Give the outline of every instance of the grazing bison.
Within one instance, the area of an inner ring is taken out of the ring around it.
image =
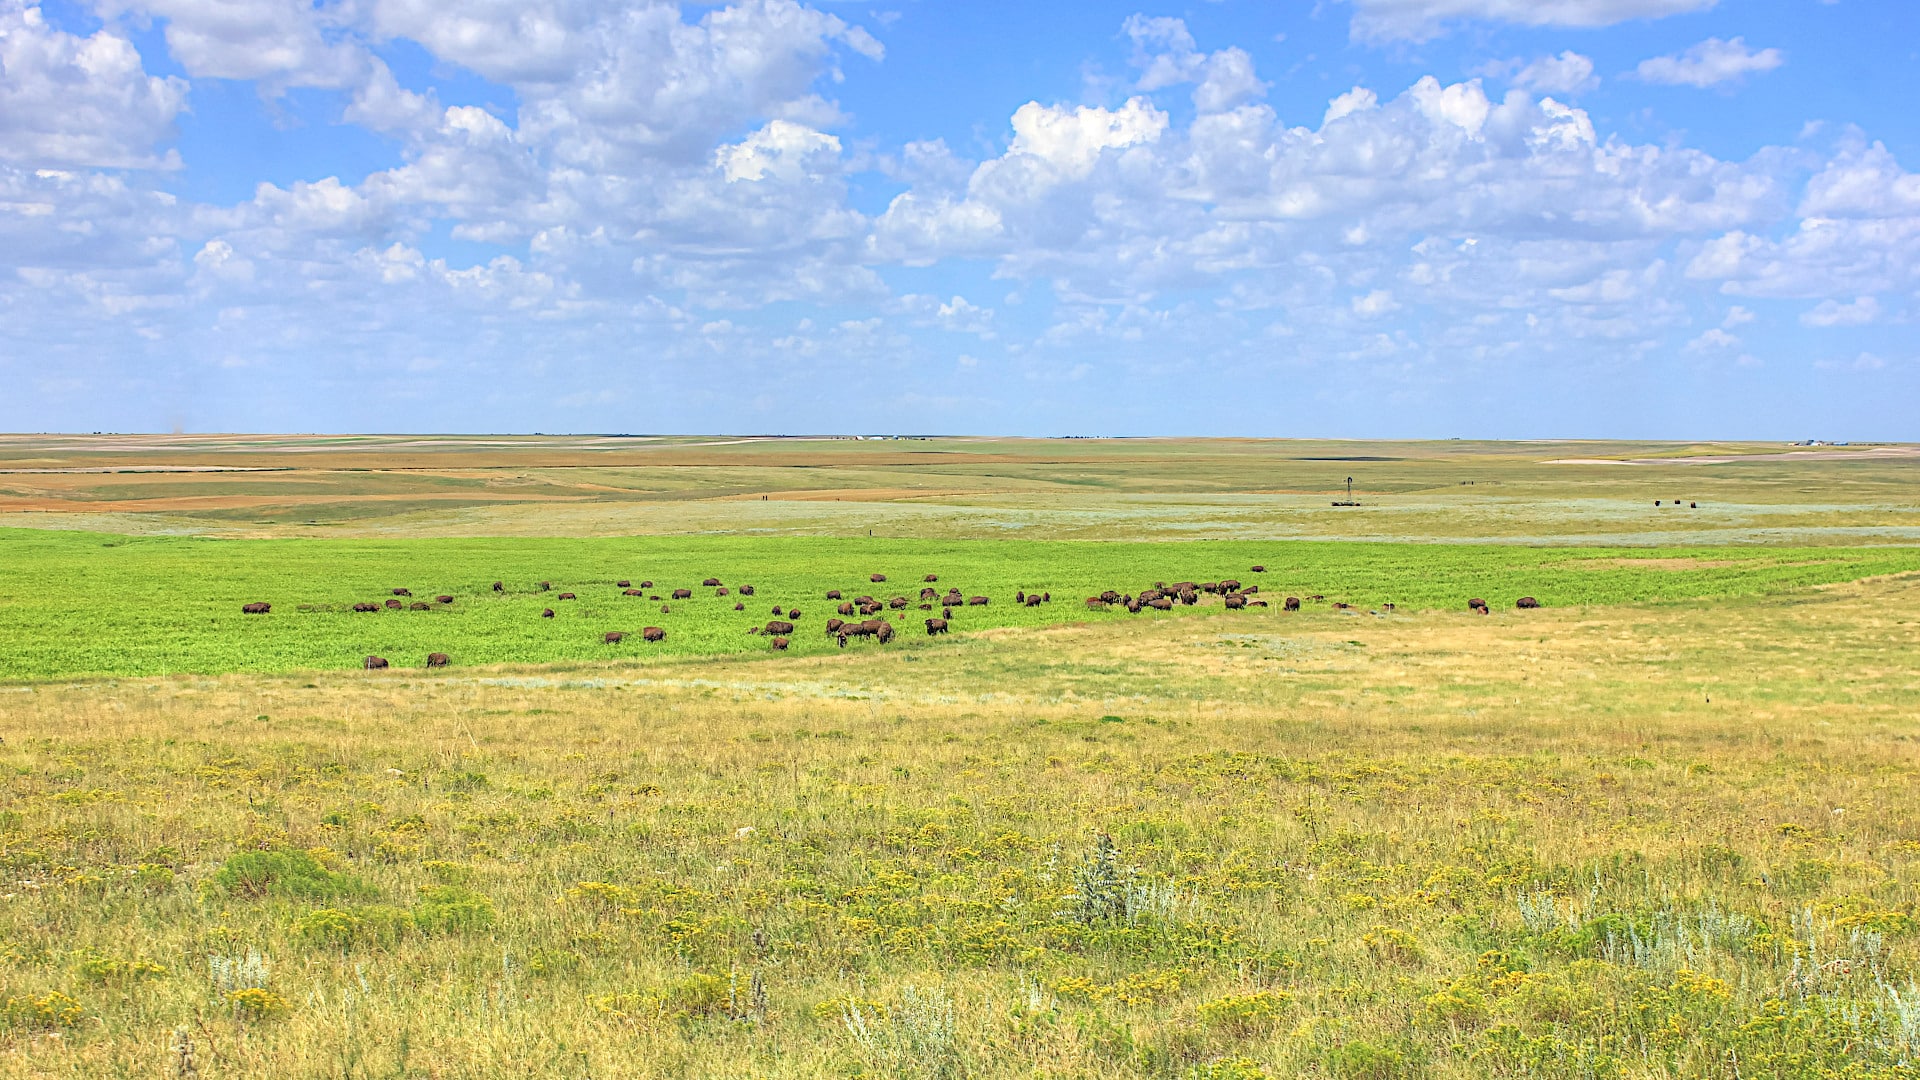
[[[825,632],[829,635],[837,634],[845,624],[840,618],[830,618],[826,621],[825,628]]]
[[[1257,573],[1264,573],[1265,569],[1264,565],[1255,564],[1250,568],[1250,572]]]
[[[943,606],[942,611],[942,617],[948,619],[953,618],[953,612],[951,606]]]
[[[265,614],[270,613],[271,605],[265,602],[245,603],[242,608],[243,613],[248,614]]]
[[[554,609],[548,608],[544,608],[542,614],[541,618],[548,618],[550,619],[555,617]]]
[[[1382,610],[1388,612],[1392,612],[1396,610],[1395,604],[1391,602],[1387,602],[1382,605]]]
[[[454,602],[454,597],[450,595],[440,595],[435,597],[435,602],[442,604],[449,604]]]
[[[734,606],[734,611],[744,611],[745,607],[744,603],[737,602]]]
[[[410,610],[419,611],[431,611],[432,605],[423,601],[416,601],[408,605]]]
[[[1017,604],[1025,604],[1026,600],[1026,593],[1022,590],[1017,590],[1015,599]]]
[[[692,595],[691,589],[681,588],[672,590],[671,598],[676,600],[683,599],[690,599]]]
[[[878,628],[875,632],[875,637],[878,642],[884,644],[891,641],[895,633],[893,626],[890,622],[881,621]]]
[[[538,583],[540,591],[550,591],[552,587],[552,582],[543,580]]]
[[[1335,610],[1348,610],[1353,606],[1345,602],[1336,602],[1332,605]]]
[[[628,588],[623,590],[622,595],[633,597],[644,597],[645,593],[638,589]]]
[[[1247,601],[1244,595],[1237,593],[1227,593],[1224,598],[1224,602],[1227,609],[1232,610],[1239,610],[1245,608]]]
[[[923,581],[929,583],[938,582],[938,574],[928,574],[924,576]]]
[[[985,596],[973,596],[967,600],[967,606],[987,606],[989,603],[989,598]]]
[[[725,587],[720,587],[715,590],[715,596],[722,597],[729,595],[729,589]]]
[[[563,601],[577,600],[576,594],[572,592],[560,592],[555,599]]]
[[[644,627],[642,633],[643,642],[659,642],[664,641],[665,635],[664,629],[657,627]]]
[[[885,574],[876,574],[878,573],[870,575],[870,582],[875,583],[882,583],[888,580]]]
[[[623,640],[626,635],[624,632],[616,631],[609,631],[603,634],[603,642],[607,644],[616,644]]]
[[[504,583],[501,581],[495,581],[492,585],[492,591],[497,592],[504,592]]]
[[[664,614],[670,613],[671,609],[669,605],[662,605],[661,609],[661,613]]]
[[[895,596],[888,601],[888,607],[895,610],[901,610],[909,607],[909,601],[904,597]]]
[[[362,667],[366,670],[374,670],[387,669],[390,663],[385,659],[379,656],[369,655],[364,658]]]
[[[1241,584],[1237,579],[1227,579],[1218,583],[1218,587],[1221,593],[1225,593],[1236,592],[1240,590]]]
[[[801,618],[801,611],[796,608],[790,608],[787,613],[787,617],[793,620],[797,620]]]
[[[777,651],[784,651],[788,649],[790,643],[789,638],[782,636],[776,636],[771,639],[770,644],[773,649]]]
[[[1487,607],[1486,601],[1481,598],[1475,597],[1468,600],[1469,611],[1485,611]]]
[[[772,620],[765,624],[764,632],[773,635],[791,635],[794,631],[794,623],[780,620]]]
[[[643,589],[650,589],[655,586],[651,580],[642,580],[637,587]]]
[[[1129,613],[1136,614],[1140,613],[1144,609],[1142,604],[1137,598],[1128,598],[1125,604],[1125,606]]]
[[[1170,611],[1173,606],[1173,602],[1169,599],[1165,597],[1159,597],[1149,602],[1148,606],[1160,611]]]
[[[380,605],[372,603],[363,603],[354,604],[352,610],[355,612],[378,612],[382,610]]]
[[[395,588],[391,590],[391,595],[398,597],[409,597],[412,595],[409,589],[403,588]]]
[[[1541,605],[1537,599],[1531,596],[1523,596],[1517,600],[1516,607],[1522,609],[1530,609],[1539,608]]]
[[[399,610],[405,606],[402,601],[395,599],[387,599],[383,605],[388,609]]]
[[[1300,598],[1296,597],[1290,596],[1284,599],[1283,608],[1286,611],[1299,611],[1301,606]]]
[[[435,652],[428,655],[426,659],[426,666],[429,668],[438,668],[450,666],[450,657],[444,653]]]
[[[1098,596],[1086,597],[1085,603],[1086,607],[1092,610],[1105,610],[1108,606],[1108,601]]]
[[[838,600],[842,599],[842,591],[837,590],[830,590],[825,594],[825,598],[829,600]]]
[[[929,636],[947,633],[949,628],[948,620],[941,618],[929,618],[924,621]]]
[[[836,610],[838,615],[845,616],[853,616],[856,607],[850,602],[843,602],[837,606]]]
[[[922,601],[930,601],[936,599],[939,595],[938,591],[930,587],[927,587],[920,590],[919,596]]]
[[[615,581],[616,587],[624,589],[629,588],[631,584],[630,580],[623,579]]]
[[[1038,607],[1042,602],[1040,594],[1029,594],[1026,598],[1024,606],[1029,607]]]
[[[701,583],[703,587],[716,587],[722,584],[719,578],[710,577],[705,579]]]

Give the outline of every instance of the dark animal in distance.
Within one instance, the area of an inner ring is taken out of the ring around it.
[[[1244,595],[1237,593],[1227,593],[1224,598],[1225,607],[1230,610],[1239,610],[1245,608],[1247,601]]]
[[[1290,596],[1284,599],[1283,609],[1287,611],[1300,611],[1301,602],[1298,597]]]
[[[399,610],[404,607],[403,602],[397,599],[389,599],[384,602],[384,606],[389,609]]]
[[[825,598],[829,600],[838,600],[842,599],[842,591],[837,590],[830,590],[825,594]]]
[[[1522,609],[1532,609],[1541,607],[1539,600],[1531,596],[1522,596],[1516,603],[1516,607]]]
[[[928,601],[935,599],[939,595],[936,589],[928,587],[921,590],[919,595],[921,600]]]
[[[836,610],[839,615],[844,616],[853,616],[855,607],[851,602],[844,602],[839,604]]]
[[[616,587],[624,589],[629,588],[631,584],[630,580],[621,579],[615,582]]]
[[[1015,598],[1016,604],[1025,604],[1026,600],[1026,595],[1023,590],[1018,590]]]
[[[363,664],[364,670],[374,670],[385,669],[389,667],[389,662],[385,659],[378,656],[371,655],[364,657]]]
[[[607,644],[616,644],[623,640],[625,633],[618,631],[608,631],[603,636],[603,642]]]
[[[572,592],[560,592],[555,599],[559,600],[573,600],[577,599],[576,594]]]
[[[837,634],[845,624],[840,618],[830,618],[826,621],[825,628],[825,632],[829,635]]]
[[[245,603],[242,608],[243,613],[248,614],[265,614],[270,613],[271,604],[264,602]]]
[[[745,596],[751,596],[755,595],[755,588],[751,585],[744,585],[739,588],[740,595]]]
[[[454,602],[454,597],[450,595],[440,595],[435,597],[435,602],[442,604],[449,604]]]
[[[870,577],[870,582],[877,583],[884,583],[887,579],[886,574],[872,574]]]
[[[716,588],[715,595],[722,597],[729,595],[729,590],[725,587]]]
[[[407,606],[410,610],[419,611],[426,611],[431,610],[432,605],[423,601],[416,601]]]
[[[380,605],[372,603],[363,603],[354,604],[352,610],[355,612],[378,612],[382,610]]]
[[[552,587],[551,581],[544,581],[539,582],[539,587],[541,591],[550,591]]]
[[[542,613],[542,618],[554,618],[555,614],[554,610],[550,608],[545,608]]]
[[[645,589],[651,589],[655,584],[650,580],[644,580],[639,583],[638,588]]]
[[[773,649],[779,651],[783,651],[788,649],[790,643],[788,638],[783,636],[777,636],[772,638],[770,644]]]
[[[409,597],[412,595],[409,589],[403,588],[395,588],[391,590],[392,595],[398,597],[402,596]]]
[[[744,611],[745,607],[744,603],[736,603],[733,610],[740,611]]]
[[[499,592],[504,592],[504,583],[501,581],[495,581],[492,585],[492,591]]]
[[[641,590],[630,588],[623,590],[622,595],[634,597],[644,597],[645,593]]]
[[[1250,568],[1250,572],[1257,573],[1264,573],[1265,569],[1264,565],[1255,565]]]
[[[671,598],[676,600],[681,599],[690,599],[692,594],[690,589],[683,588],[673,590],[671,594]]]
[[[938,574],[928,574],[924,576],[923,581],[929,583],[938,582]]]
[[[1484,613],[1487,609],[1487,605],[1484,599],[1476,597],[1468,599],[1469,611],[1479,611]]]
[[[909,601],[904,597],[895,596],[888,601],[888,606],[893,609],[897,610],[904,609],[909,606]]]
[[[664,640],[665,636],[665,632],[662,628],[656,627],[644,627],[642,633],[643,641],[650,642],[660,642]]]
[[[924,621],[929,636],[947,633],[949,627],[948,620],[941,618],[929,618]]]
[[[716,587],[722,584],[719,578],[710,577],[705,579],[701,583],[703,587]]]
[[[429,668],[446,667],[450,665],[450,657],[444,653],[435,652],[428,655],[426,659],[426,666]]]
[[[765,624],[763,633],[774,635],[791,635],[794,631],[794,623],[778,620],[772,620]]]
[[[670,612],[670,605],[662,605],[661,609],[661,613],[665,614]]]
[[[989,598],[985,596],[975,596],[968,599],[967,606],[987,606],[989,602]]]
[[[795,620],[801,618],[801,611],[796,608],[790,608],[787,613],[787,618]]]

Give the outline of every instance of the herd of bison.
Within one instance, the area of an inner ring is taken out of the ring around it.
[[[1134,595],[1110,589],[1084,599],[1086,609],[1103,611],[1119,606],[1136,615],[1146,610],[1171,611],[1175,604],[1196,606],[1204,595],[1218,595],[1227,610],[1269,607],[1257,585],[1247,585],[1234,578],[1214,582],[1158,582]],[[846,590],[836,589],[825,592],[825,600],[836,603],[837,617],[826,618],[823,630],[844,649],[850,641],[871,640],[883,645],[896,637],[894,622],[905,619],[905,614],[886,615],[913,607],[917,602],[899,594],[882,601],[869,593],[846,599]],[[950,584],[944,592],[934,587],[939,575],[928,573],[918,594],[917,610],[930,612],[938,606],[941,615],[924,618],[925,633],[934,637],[948,632],[957,608],[988,606],[988,595],[967,595]],[[766,637],[772,650],[786,651],[802,617],[801,609],[776,604],[770,609],[774,618],[745,632]],[[414,599],[408,588],[393,588],[391,596],[379,602],[353,603],[355,613],[377,613],[387,610],[426,611],[456,603],[454,595],[437,594],[431,602]],[[753,585],[728,586],[711,576],[700,583],[718,599],[737,595],[733,610],[745,612],[745,598],[756,595]],[[660,603],[653,581],[616,580],[622,596]],[[1016,591],[1014,604],[1035,608],[1052,602],[1051,592]],[[660,626],[643,627],[640,639],[649,643],[665,641],[666,631]],[[271,603],[253,602],[242,605],[244,615],[270,615]],[[444,652],[429,653],[425,667],[449,667],[452,658]],[[388,659],[370,654],[362,662],[366,671],[390,668]],[[668,589],[670,601],[694,599],[692,587]],[[1491,613],[1485,599],[1469,598],[1468,610],[1483,615]],[[617,644],[630,635],[623,631],[605,631],[601,637],[605,644]],[[1302,597],[1286,596],[1281,607],[1290,613],[1301,609]],[[1515,607],[1528,610],[1542,606],[1533,596],[1519,598]],[[575,591],[554,593],[554,602],[577,601]],[[887,582],[887,574],[873,573],[868,580],[875,585]],[[494,593],[507,592],[504,581],[494,581],[491,588]],[[552,581],[539,581],[537,591],[552,592]],[[555,618],[555,609],[546,606],[539,617]],[[1305,597],[1308,602],[1325,602],[1323,594]],[[1334,602],[1334,609],[1352,610],[1352,604]],[[1255,564],[1250,572],[1263,573],[1266,567]],[[670,603],[659,608],[662,614],[672,612]],[[1386,603],[1380,609],[1391,613],[1395,605]]]

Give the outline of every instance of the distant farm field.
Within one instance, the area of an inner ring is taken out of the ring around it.
[[[1741,597],[1920,569],[1920,548],[1580,548],[1332,542],[1183,542],[969,541],[796,537],[693,537],[365,540],[138,538],[91,533],[4,530],[0,540],[0,677],[13,682],[88,675],[140,675],[353,668],[370,653],[418,667],[429,652],[446,652],[457,666],[765,651],[767,641],[746,631],[798,606],[792,652],[823,652],[838,646],[821,628],[835,611],[827,590],[910,602],[891,614],[908,639],[924,636],[922,619],[941,610],[921,611],[923,587],[989,598],[989,605],[955,609],[954,632],[1090,621],[1173,618],[1218,607],[1218,599],[1170,614],[1088,610],[1083,600],[1108,588],[1134,593],[1159,581],[1240,579],[1276,603],[1241,614],[1250,624],[1280,618],[1278,599],[1290,594],[1376,609],[1463,611],[1467,597],[1483,597],[1500,613],[1526,594],[1551,607]],[[400,587],[431,609],[355,613],[355,603],[383,603]],[[1049,592],[1052,602],[1032,609],[1016,606],[1018,592]],[[653,583],[640,598],[622,595],[619,580]],[[666,641],[649,646],[638,638],[643,626],[662,627]],[[267,615],[243,615],[241,606],[271,603]],[[632,635],[616,645],[603,642],[608,630]],[[701,582],[715,577],[729,590],[725,597]]]

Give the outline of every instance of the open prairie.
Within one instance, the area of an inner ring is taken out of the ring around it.
[[[1920,464],[1906,448],[1459,443],[7,437],[0,452],[0,1076],[405,1077],[1903,1077],[1920,1069],[1920,563]],[[1088,594],[1186,580],[1255,583],[1271,606],[1229,610],[1218,592],[1164,611],[1089,610]],[[907,599],[898,639],[837,646],[825,590]],[[991,598],[956,610],[947,636],[920,630],[922,587]],[[801,606],[787,652],[745,632]],[[656,649],[602,635],[666,627]],[[623,596],[619,580],[652,580],[663,601]],[[356,670],[368,652],[391,656],[395,671]],[[395,586],[429,609],[386,609]]]

